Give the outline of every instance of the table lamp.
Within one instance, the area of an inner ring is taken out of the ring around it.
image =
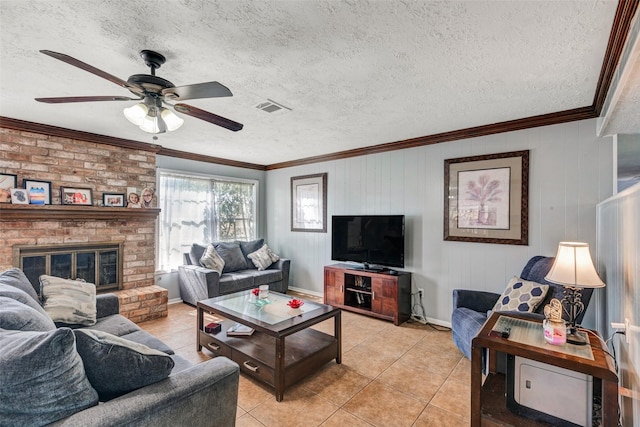
[[[550,282],[565,286],[564,296],[562,303],[569,317],[567,336],[566,342],[578,345],[585,345],[589,342],[582,336],[577,334],[576,320],[585,307],[581,300],[581,288],[598,288],[606,286],[596,271],[590,255],[588,244],[579,242],[560,242],[554,262],[545,279]]]

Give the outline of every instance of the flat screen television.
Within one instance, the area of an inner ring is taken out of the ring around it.
[[[363,263],[365,269],[381,269],[375,267],[395,267],[404,268],[404,234],[405,226],[404,215],[343,215],[332,217],[332,261],[347,261]]]

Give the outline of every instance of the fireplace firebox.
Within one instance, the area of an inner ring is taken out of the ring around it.
[[[95,284],[97,292],[117,290],[122,288],[123,260],[123,242],[98,242],[96,243],[82,243],[47,245],[25,246],[19,245],[13,246],[14,256],[14,265],[22,269],[36,291],[40,295],[39,277],[44,274],[69,279],[79,279]]]

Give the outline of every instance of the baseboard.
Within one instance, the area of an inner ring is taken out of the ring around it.
[[[180,298],[173,298],[168,300],[167,304],[172,304],[181,303],[184,301]]]
[[[288,289],[289,290],[297,292],[303,294],[311,295],[312,296],[321,298],[325,297],[323,292],[319,292],[311,291],[310,290],[296,287],[289,286]]]
[[[451,329],[451,323],[446,321],[438,320],[440,319],[435,319],[427,317],[427,319],[428,323],[439,326],[446,327],[450,329]]]

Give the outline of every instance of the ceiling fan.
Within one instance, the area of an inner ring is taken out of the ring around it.
[[[173,83],[155,75],[155,70],[165,63],[166,59],[162,54],[149,50],[141,50],[140,55],[151,70],[151,74],[134,74],[125,81],[68,55],[47,50],[39,50],[42,53],[96,75],[129,90],[136,98],[124,96],[89,96],[67,97],[35,98],[36,101],[47,103],[62,103],[108,101],[142,101],[132,106],[124,109],[124,114],[127,119],[140,127],[143,131],[156,134],[175,130],[182,125],[184,120],[163,105],[169,105],[176,111],[211,123],[233,131],[238,131],[244,128],[242,124],[220,116],[183,103],[171,104],[166,101],[180,101],[191,99],[211,98],[232,96],[231,90],[216,81],[180,86],[176,87]]]

